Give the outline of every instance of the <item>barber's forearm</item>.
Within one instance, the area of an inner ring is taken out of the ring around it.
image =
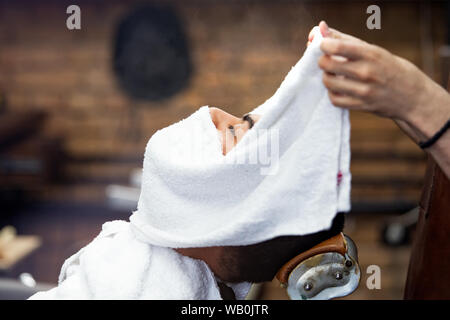
[[[450,118],[450,94],[444,89],[431,80],[426,82],[424,90],[424,98],[417,107],[414,113],[404,122],[401,120],[397,121],[398,125],[416,142],[428,140],[437,132],[441,129]],[[450,180],[450,131],[448,130],[430,147],[425,149],[434,159]]]

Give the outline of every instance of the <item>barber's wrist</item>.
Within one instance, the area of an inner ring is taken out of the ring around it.
[[[431,138],[435,133],[439,131],[442,127],[450,118],[450,96],[448,92],[430,79],[426,79],[429,80],[424,83],[424,90],[419,93],[416,100],[417,103],[408,115],[405,120],[416,134],[420,141],[425,141]]]

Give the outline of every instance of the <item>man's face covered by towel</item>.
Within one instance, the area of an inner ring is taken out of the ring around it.
[[[344,222],[344,214],[337,214],[333,221],[331,229],[302,236],[283,236],[247,246],[219,246],[192,248],[180,248],[175,251],[187,256],[205,261],[218,278],[226,282],[258,282],[271,281],[281,266],[296,255],[333,236],[342,231]],[[222,150],[224,155],[230,151],[254,125],[261,117],[255,114],[247,114],[242,117],[237,117],[215,107],[209,107],[212,122],[216,127],[220,139],[222,143]]]
[[[255,123],[259,120],[260,116],[255,114],[247,114],[240,118],[230,114],[218,108],[210,107],[209,109],[212,121],[216,127],[218,131],[219,138],[222,143],[222,152],[225,156],[242,138],[247,131],[252,128]]]

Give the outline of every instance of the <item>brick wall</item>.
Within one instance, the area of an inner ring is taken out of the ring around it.
[[[7,94],[9,108],[13,110],[43,109],[52,115],[45,127],[46,134],[63,135],[66,139],[65,147],[72,159],[84,159],[67,165],[69,175],[91,179],[96,177],[110,181],[125,179],[131,167],[140,165],[146,142],[154,131],[188,115],[202,105],[216,105],[236,115],[245,113],[271,96],[291,67],[299,58],[304,48],[309,30],[323,18],[332,26],[386,48],[422,66],[420,16],[424,6],[418,2],[411,3],[384,1],[378,2],[382,10],[382,30],[370,31],[365,28],[367,2],[281,1],[172,1],[184,23],[193,58],[194,73],[188,87],[174,97],[158,103],[143,103],[134,101],[125,95],[117,85],[112,69],[111,57],[114,32],[118,22],[138,1],[78,1],[82,14],[82,31],[68,31],[65,26],[67,1],[0,1],[0,89]],[[391,121],[360,113],[352,113],[352,147],[355,157],[352,166],[356,183],[361,183],[354,191],[354,196],[363,198],[366,193],[377,194],[381,188],[376,183],[381,176],[396,179],[402,186],[401,190],[393,186],[389,194],[401,197],[417,197],[424,166],[421,152],[400,131]],[[435,49],[445,40],[443,2],[432,3],[432,20],[431,33]],[[432,76],[439,80],[439,62],[434,55],[435,72]],[[88,159],[105,158],[105,162],[90,163]],[[124,166],[115,165],[118,159],[131,163]],[[414,161],[394,160],[405,155]],[[379,160],[371,156],[392,154]]]

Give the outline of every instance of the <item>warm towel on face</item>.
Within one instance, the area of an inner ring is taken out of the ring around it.
[[[138,207],[129,220],[138,232],[151,244],[170,247],[190,247],[248,245],[284,235],[304,235],[329,228],[336,213],[350,210],[350,173],[349,124],[348,111],[332,106],[322,80],[322,73],[318,66],[318,60],[322,53],[319,47],[322,37],[317,28],[314,40],[298,63],[293,67],[275,94],[252,112],[263,116],[230,152],[223,156],[220,140],[206,105],[187,118],[155,133],[148,142],[145,154],[142,187]]]

